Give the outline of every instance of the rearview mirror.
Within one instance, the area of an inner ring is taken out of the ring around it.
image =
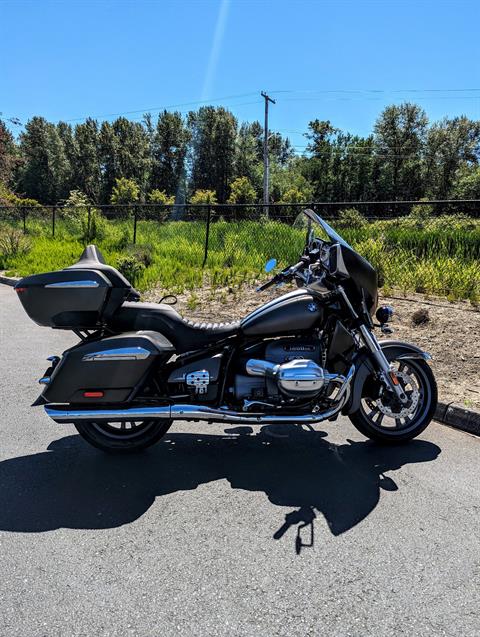
[[[276,266],[277,264],[277,260],[273,258],[267,261],[264,268],[265,272],[268,273],[272,271]]]

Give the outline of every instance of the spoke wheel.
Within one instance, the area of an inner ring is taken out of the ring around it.
[[[425,361],[416,359],[390,361],[404,392],[408,398],[407,404],[400,403],[393,394],[383,387],[378,397],[363,396],[359,410],[350,416],[351,421],[363,434],[372,439],[384,442],[398,442],[412,439],[421,433],[429,424],[435,412],[437,401],[437,390],[435,381],[432,371]]]
[[[140,451],[156,443],[167,432],[171,425],[171,420],[150,420],[146,421],[118,421],[78,422],[74,425],[81,436],[92,445],[104,451],[112,453],[130,453]]]

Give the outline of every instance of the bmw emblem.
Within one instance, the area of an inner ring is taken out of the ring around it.
[[[313,303],[309,303],[309,306],[308,304],[307,309],[311,312],[316,312],[318,309],[316,304],[312,302]]]

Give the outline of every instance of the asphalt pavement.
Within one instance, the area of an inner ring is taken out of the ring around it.
[[[143,455],[125,458],[109,457],[85,444],[72,426],[54,424],[40,408],[29,407],[40,391],[37,381],[47,365],[45,359],[76,342],[74,335],[35,326],[25,315],[12,288],[0,284],[0,636],[78,636],[305,636],[480,635],[480,439],[433,422],[420,439],[401,447],[383,448],[363,439],[346,419],[317,426],[315,432],[286,427],[277,438],[266,430],[176,422],[165,439]]]

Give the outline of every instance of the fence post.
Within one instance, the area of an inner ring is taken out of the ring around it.
[[[90,242],[91,232],[91,206],[88,206],[87,211],[87,241]]]
[[[22,207],[22,211],[23,225],[23,233],[26,234],[26,212],[25,207]]]
[[[137,210],[135,206],[134,211],[134,222],[133,239],[133,243],[136,244],[137,230]]]
[[[207,213],[206,231],[205,244],[204,259],[202,265],[202,269],[204,268],[207,260],[208,255],[209,239],[210,228],[211,212],[211,206],[209,205],[208,204]]]
[[[55,232],[56,214],[56,207],[55,205],[52,209],[52,237],[55,238]]]

